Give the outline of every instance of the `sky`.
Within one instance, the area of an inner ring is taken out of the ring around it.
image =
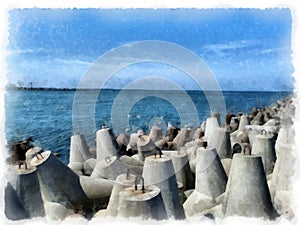
[[[154,40],[174,43],[196,54],[206,65],[216,79],[222,90],[269,91],[292,91],[294,83],[293,74],[291,39],[292,31],[292,17],[289,8],[255,9],[44,9],[33,8],[29,9],[13,9],[9,11],[9,39],[7,63],[7,79],[10,84],[18,86],[50,87],[63,88],[76,88],[80,80],[97,59],[106,53],[122,45],[137,41]],[[123,88],[131,82],[144,76],[162,76],[178,84],[184,89],[195,89],[199,88],[188,75],[174,66],[155,62],[144,62],[129,66],[111,75],[105,87],[110,88]],[[185,59],[178,59],[179,63]]]

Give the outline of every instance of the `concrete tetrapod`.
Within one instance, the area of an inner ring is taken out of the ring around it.
[[[204,130],[201,128],[197,128],[195,131],[192,139],[193,141],[201,138],[204,137]]]
[[[28,167],[25,163],[26,167],[25,168],[19,167],[17,170],[18,176],[17,181],[17,185],[16,190],[17,194],[22,201],[25,207],[29,213],[30,217],[41,217],[45,216],[45,212],[42,198],[41,193],[36,167]]]
[[[183,205],[185,212],[185,213],[189,220],[192,216],[193,216],[198,214],[206,210],[211,208],[217,204],[216,202],[213,198],[194,190],[184,203]]]
[[[120,149],[118,144],[111,129],[109,128],[104,128],[99,130],[98,130],[96,134],[96,144],[97,160],[102,160],[106,158],[106,157],[117,156],[117,157],[120,156]]]
[[[249,126],[244,126],[247,128],[245,128],[248,134],[250,144],[253,145],[255,138],[255,136],[259,135],[261,132],[261,126],[247,125]]]
[[[46,220],[55,221],[60,221],[64,220],[67,216],[70,216],[74,214],[74,211],[65,207],[64,205],[55,202],[51,202],[45,201],[44,205],[45,209],[46,216]]]
[[[218,128],[215,130],[215,134],[211,139],[209,146],[210,147],[216,148],[218,154],[221,159],[228,158],[232,158],[232,153],[230,137],[230,132],[226,131],[225,128]]]
[[[168,142],[174,144],[171,142],[169,142],[169,137],[166,137],[160,140],[155,142],[155,145],[160,149],[167,149],[165,148],[169,149],[169,147]]]
[[[106,198],[109,198],[113,188],[113,181],[106,179],[98,178],[94,178],[86,176],[80,176],[80,184],[84,192],[89,199],[105,199],[102,201],[106,201]]]
[[[135,159],[126,155],[124,155],[119,158],[122,162],[123,162],[129,165],[134,166],[139,166],[143,167],[144,165],[144,161],[138,160]]]
[[[289,219],[295,215],[292,208],[292,199],[293,195],[292,193],[293,189],[292,184],[292,177],[294,173],[295,168],[295,162],[296,160],[293,154],[293,147],[289,146],[281,147],[280,148],[281,153],[278,157],[274,169],[272,176],[271,185],[270,187],[271,197],[273,201],[275,209],[282,215]]]
[[[74,209],[81,209],[84,205],[84,204],[88,199],[83,190],[80,184],[79,180],[79,176],[74,173],[71,169],[58,159],[49,151],[46,151],[41,153],[42,154],[36,157],[31,160],[31,165],[37,166],[37,172],[40,184],[42,195],[46,201],[59,203],[67,208]]]
[[[194,189],[195,183],[194,185],[194,180],[193,176],[189,163],[189,161],[187,153],[184,151],[179,151],[171,153],[171,156],[175,172],[177,181],[182,183],[183,187],[183,191],[189,190],[190,189]]]
[[[274,167],[276,159],[275,146],[274,139],[273,141],[273,136],[267,135],[265,131],[262,131],[262,134],[256,135],[255,138],[252,148],[252,154],[257,154],[262,156],[263,163],[265,172],[267,175],[273,172]]]
[[[130,139],[129,135],[125,134],[126,133],[123,133],[119,134],[116,140],[118,144],[120,149],[123,147],[127,148],[127,146],[129,143],[129,139]]]
[[[210,197],[215,198],[225,192],[227,180],[227,176],[221,162],[219,157],[215,148],[209,148],[205,149],[201,148],[197,150],[196,169],[196,179],[195,190],[206,195]]]
[[[27,162],[28,167],[30,167],[30,162],[32,159],[33,158],[39,153],[43,152],[43,150],[39,147],[35,146],[37,147],[34,147],[28,150],[25,154],[26,160],[26,164]]]
[[[273,219],[276,215],[271,200],[270,194],[264,170],[261,156],[255,155],[245,155],[238,153],[234,154],[230,173],[229,178],[226,189],[226,193],[225,198],[223,204],[223,213],[227,216],[259,217],[262,217],[268,219]]]
[[[168,128],[166,136],[167,137],[169,138],[169,141],[173,141],[176,137],[178,134],[178,128],[177,128],[173,126],[169,127]]]
[[[135,153],[138,151],[137,145],[137,141],[140,139],[138,138],[139,136],[137,133],[133,133],[130,135],[129,142],[126,149],[127,151],[131,150],[134,154]]]
[[[176,219],[185,219],[184,211],[181,203],[180,202],[178,187],[175,173],[172,161],[170,157],[163,156],[161,157],[150,156],[145,159],[145,162],[143,172],[143,176],[145,180],[145,184],[150,185],[156,185],[160,190],[168,216],[168,217]]]
[[[135,175],[129,173],[129,171],[128,170],[127,174],[122,174],[117,177],[114,183],[114,185],[112,191],[107,208],[107,215],[110,216],[117,216],[118,214],[119,196],[120,191],[121,191],[126,188],[133,186],[134,186],[136,177]]]
[[[238,117],[234,116],[231,116],[231,118],[229,126],[230,132],[236,132],[234,131],[238,130],[239,122]]]
[[[248,137],[248,132],[244,130],[245,131],[240,131],[237,133],[236,134],[236,138],[238,142],[243,143],[250,143],[249,136]]]
[[[97,159],[93,158],[89,158],[89,159],[84,162],[83,162],[82,166],[83,172],[84,175],[89,176],[91,175],[97,163]]]
[[[85,204],[85,215],[88,219],[95,215],[93,214],[95,213],[95,209],[103,209],[107,207],[111,193],[112,193],[113,185],[114,182],[110,180],[101,178],[94,178],[86,176],[80,176],[80,184],[84,192],[88,198],[89,202]]]
[[[290,127],[282,126],[279,131],[278,134],[277,139],[275,145],[275,149],[277,157],[279,157],[280,153],[281,153],[280,149],[290,144],[291,145],[295,144],[294,143],[295,137],[294,129]]]
[[[82,174],[83,168],[83,163],[79,162],[69,162],[68,167],[74,171],[77,175],[82,175],[83,173]]]
[[[80,162],[82,163],[88,159],[92,157],[90,152],[89,150],[89,146],[88,146],[84,137],[84,135],[73,135],[71,136],[70,153],[70,162]]]
[[[124,155],[120,157],[119,160],[125,164],[126,164],[127,168],[130,169],[133,174],[138,175],[142,175],[143,167],[144,163],[145,162],[138,159],[134,159],[133,157],[126,156],[128,155]]]
[[[154,185],[150,185],[144,186],[144,182],[142,182],[142,186],[140,188],[137,184],[137,178],[134,186],[127,188],[123,189],[119,194],[119,199],[118,216],[127,217],[125,218],[134,217],[138,217],[146,220],[148,219],[163,220],[168,218],[166,211],[160,191],[158,187]]]
[[[249,119],[247,115],[242,115],[240,118],[238,130],[241,131],[243,131],[245,128],[245,126],[250,124],[249,121]]]
[[[192,137],[191,139],[191,129],[189,128],[184,127],[183,129],[182,127],[180,131],[173,141],[176,144],[177,148],[184,146],[187,142],[191,141]]]
[[[26,209],[23,203],[20,199],[12,185],[8,182],[6,188],[5,186],[4,205],[4,212],[7,219],[12,220],[17,220],[28,219],[30,218],[30,214],[29,213]]]
[[[267,131],[267,133],[275,133],[277,129],[277,126],[267,126],[251,125],[246,125],[245,127],[245,131],[247,132],[249,140],[249,143],[253,146],[255,138],[255,136],[259,135],[260,134],[265,131]]]
[[[92,178],[104,178],[112,180],[115,180],[117,176],[126,172],[129,167],[128,166],[128,165],[120,160],[115,156],[111,157],[106,157],[105,160],[102,160],[98,161],[91,175]]]
[[[291,190],[292,188],[292,182],[291,178],[294,173],[295,160],[296,160],[293,154],[293,148],[290,146],[285,146],[280,149],[283,153],[278,156],[274,169],[272,177],[272,184],[274,187],[275,191],[282,190]]]
[[[150,138],[149,136],[145,135],[141,135],[138,140],[137,143],[138,152],[139,158],[140,160],[144,161],[146,157],[147,157],[156,153],[156,149],[157,147],[154,143]]]
[[[222,124],[221,121],[221,117],[220,113],[216,112],[211,112],[211,117],[216,117],[217,119],[218,124],[221,128]]]
[[[205,137],[206,138],[208,142],[208,146],[210,146],[210,144],[215,137],[215,133],[217,129],[218,127],[219,129],[219,125],[216,117],[211,117],[206,119]]]
[[[235,142],[237,143],[233,143],[233,154],[240,153],[242,153],[247,155],[251,155],[252,148],[250,144],[246,143],[241,143]]]
[[[154,142],[158,141],[163,139],[163,130],[159,127],[155,125],[153,126],[152,127],[149,134],[150,139]]]

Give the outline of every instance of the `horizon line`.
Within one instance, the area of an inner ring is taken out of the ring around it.
[[[20,87],[16,86],[6,86],[5,89],[8,90],[48,90],[67,91],[86,90],[113,90],[117,91],[119,90],[123,90],[125,89],[117,88],[72,88],[64,87],[66,88],[54,87],[30,87],[24,86]],[[224,92],[222,91],[229,92],[289,92],[293,93],[296,91],[294,90],[205,90],[187,89],[183,89],[183,91],[192,91],[211,92]],[[132,88],[128,89],[125,90],[133,91],[180,91],[175,89],[174,90],[170,89],[145,89]]]

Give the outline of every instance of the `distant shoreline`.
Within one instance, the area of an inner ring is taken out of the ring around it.
[[[64,88],[44,87],[7,87],[5,88],[8,92],[8,90],[22,90],[37,91],[41,90],[50,91],[87,91],[85,90],[94,91],[99,90],[99,89],[89,88]],[[222,90],[222,92],[271,92],[280,92],[291,93],[295,92],[293,90],[289,91],[285,90],[278,91],[256,90]],[[177,90],[160,90],[142,89],[127,89],[125,90],[131,91],[129,90],[136,91],[179,91]],[[104,88],[101,89],[102,90],[106,90],[119,91],[124,90],[124,89]],[[196,92],[201,91],[203,90],[184,90],[190,92]],[[207,92],[217,92],[219,91],[210,90],[208,91],[204,91]]]
[[[78,89],[76,88],[58,88],[42,87],[6,87],[6,90],[48,90],[52,91],[50,90],[57,91],[75,91]]]

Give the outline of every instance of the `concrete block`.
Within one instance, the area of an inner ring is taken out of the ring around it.
[[[157,186],[160,190],[168,216],[168,217],[176,219],[185,219],[184,211],[182,206],[180,203],[178,188],[177,184],[176,177],[173,165],[171,158],[164,156],[162,158],[150,156],[145,159],[145,162],[143,172],[143,176],[145,180],[145,184],[149,185],[153,185]]]
[[[223,205],[223,211],[226,217],[227,216],[258,217],[268,219],[274,218],[275,214],[276,214],[273,207],[269,190],[264,170],[261,156],[253,155],[234,154],[228,182],[226,189],[226,194]]]
[[[195,190],[210,197],[215,198],[222,194],[225,190],[227,181],[227,176],[221,162],[219,157],[215,148],[210,148],[206,149],[201,149],[197,150],[196,174],[196,185]]]
[[[96,146],[97,156],[97,160],[102,160],[106,158],[107,157],[116,156],[120,156],[120,150],[119,146],[111,129],[109,128],[104,128],[99,130],[98,130],[96,134]]]

